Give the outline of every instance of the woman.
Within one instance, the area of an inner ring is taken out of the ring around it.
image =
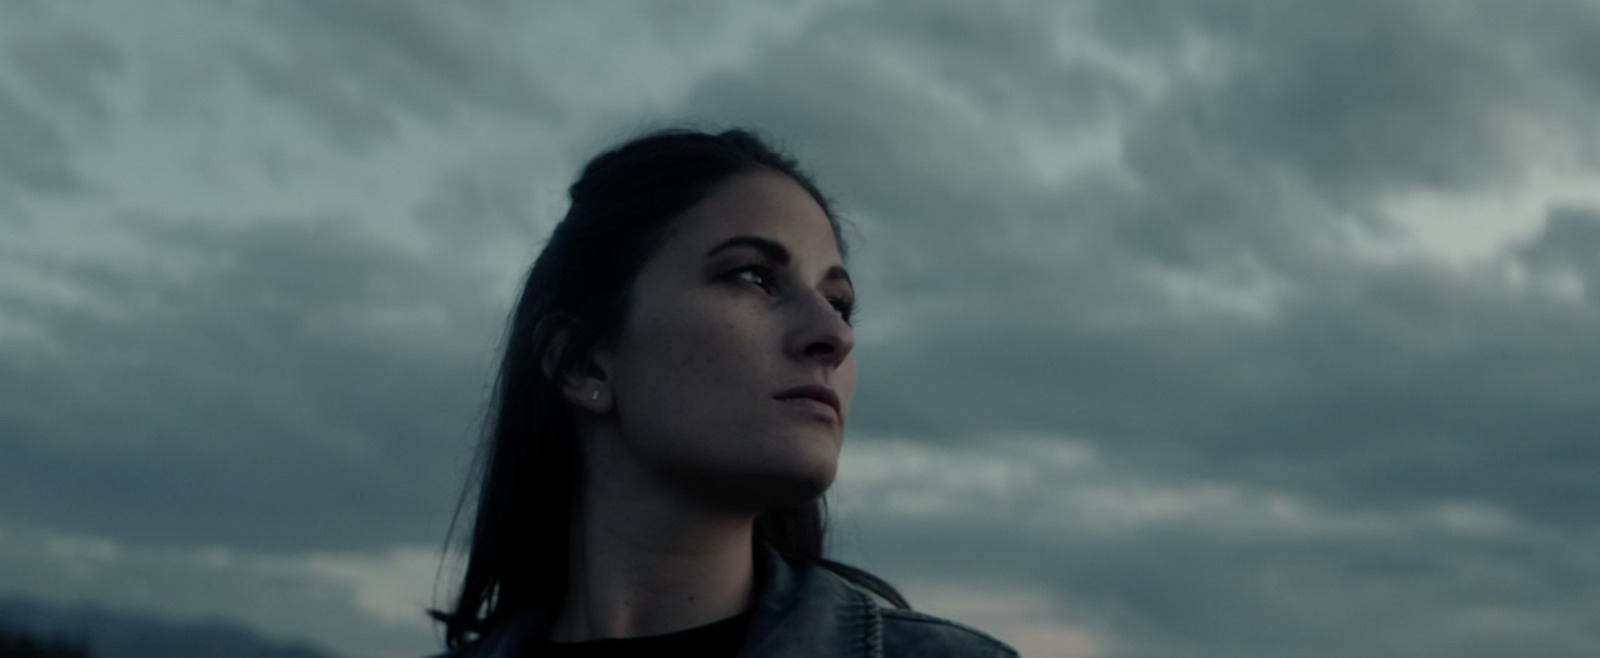
[[[913,611],[891,585],[863,571],[822,558],[825,529],[823,494],[833,481],[856,378],[851,324],[855,290],[843,265],[839,226],[824,197],[794,163],[749,133],[666,130],[639,137],[593,158],[569,192],[571,207],[534,263],[510,323],[485,450],[469,561],[454,610],[432,613],[446,626],[447,656],[466,658],[547,655],[863,656],[1006,656],[1016,652],[978,631]]]

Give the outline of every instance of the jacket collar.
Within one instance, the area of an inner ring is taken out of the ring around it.
[[[803,656],[839,656],[849,658],[881,658],[881,619],[877,603],[839,576],[824,568],[803,564],[795,566],[764,541],[757,540],[755,559],[763,585],[747,637],[739,655],[743,658],[799,658]]]
[[[740,658],[800,658],[804,656],[838,656],[844,658],[882,658],[881,617],[876,602],[830,570],[810,565],[791,563],[766,542],[758,539],[754,545],[754,567],[760,587],[748,633],[739,654]],[[538,644],[552,621],[553,611],[528,609],[517,613],[460,653],[460,658],[522,658]]]

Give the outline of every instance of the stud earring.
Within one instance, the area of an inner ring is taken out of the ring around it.
[[[599,396],[601,391],[596,390],[591,393],[591,401],[598,401]]]

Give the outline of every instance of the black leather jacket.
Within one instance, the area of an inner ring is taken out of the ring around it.
[[[924,613],[880,606],[875,598],[825,568],[792,563],[780,556],[770,545],[758,540],[755,549],[756,572],[763,581],[747,635],[738,656],[742,658],[778,658],[827,657],[850,658],[951,657],[1018,658],[1015,649],[980,631]],[[525,610],[456,652],[441,654],[435,658],[523,658],[548,627],[548,614]]]

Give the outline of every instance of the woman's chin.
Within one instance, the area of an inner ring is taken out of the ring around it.
[[[761,508],[765,510],[799,507],[811,504],[826,492],[834,480],[834,470],[830,468],[824,473],[795,474],[789,477],[774,477],[769,481],[769,485],[760,497],[768,502]]]
[[[781,470],[747,470],[735,473],[705,474],[687,480],[693,495],[716,507],[740,514],[759,514],[776,509],[800,507],[810,504],[824,494],[834,481],[836,472],[836,462],[814,463],[808,468],[788,468]]]

